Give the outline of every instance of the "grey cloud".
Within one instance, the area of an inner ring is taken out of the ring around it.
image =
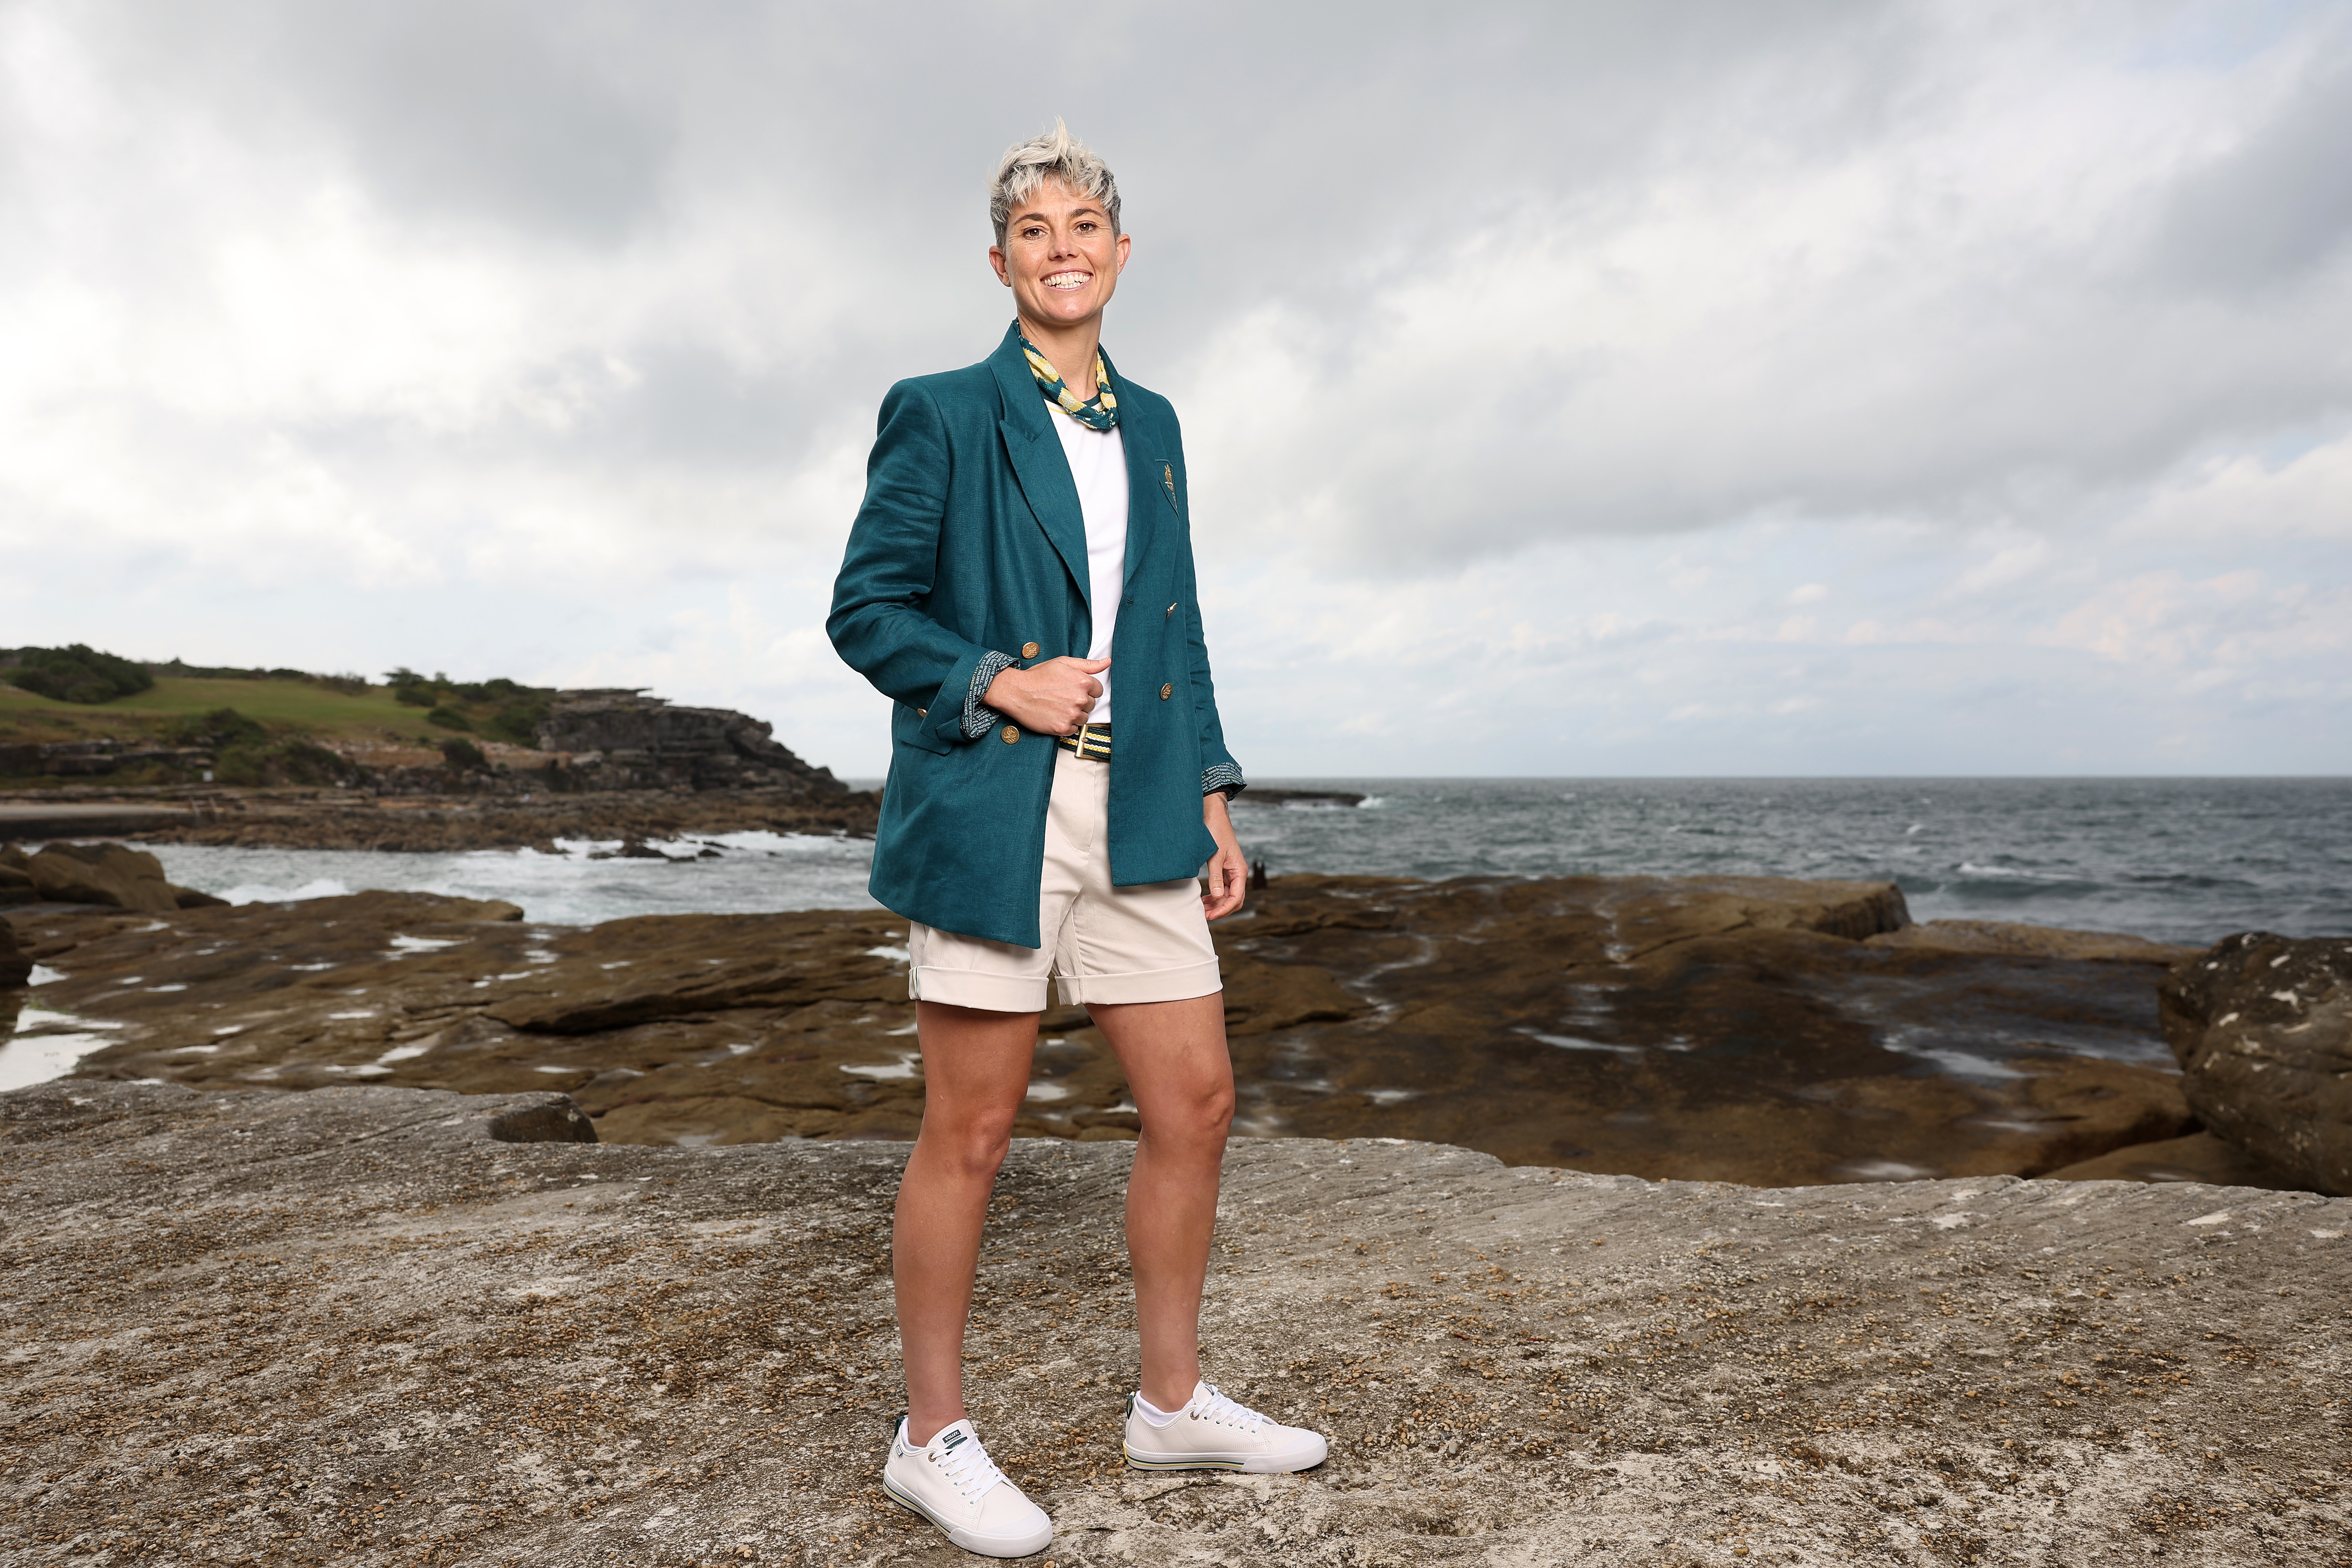
[[[649,347],[630,358],[634,385],[598,406],[585,427],[565,433],[564,444],[582,444],[625,462],[654,455],[669,461],[739,469],[788,466],[803,460],[823,421],[839,413],[839,403],[825,390],[842,372],[838,362],[804,361],[751,370],[698,345]]]
[[[322,6],[226,0],[116,15],[111,50],[184,100],[296,158],[330,152],[402,223],[472,225],[486,250],[553,235],[625,261],[668,245],[724,245],[727,236],[687,237],[687,210],[721,206],[781,215],[814,236],[806,266],[731,287],[795,292],[815,307],[759,373],[720,371],[735,345],[616,333],[605,349],[654,372],[574,426],[584,451],[657,453],[687,465],[773,436],[780,455],[807,438],[814,401],[873,403],[890,379],[974,359],[992,342],[1003,303],[982,269],[981,178],[997,148],[1059,111],[1111,156],[1128,188],[1141,263],[1118,308],[1113,350],[1138,378],[1171,391],[1210,390],[1182,367],[1218,324],[1273,302],[1312,324],[1318,361],[1302,397],[1357,381],[1402,287],[1454,264],[1463,248],[1718,155],[1754,122],[1795,159],[1875,135],[1933,38],[1905,7],[1804,0],[1710,0],[1658,13],[1610,5],[1352,7],[1202,6],[1177,14],[1112,8],[1040,39],[1031,11],[1011,5],[871,13],[834,7],[457,5]],[[1325,448],[1356,538],[1415,558],[1433,515],[1398,501],[1461,490],[1460,471],[1479,470],[1484,498],[1474,527],[1443,519],[1452,538],[1487,549],[1563,528],[1682,526],[1778,497],[1791,475],[1764,475],[1690,498],[1617,493],[1550,432],[1593,368],[1534,360],[1505,368],[1508,385],[1475,388],[1491,369],[1464,362],[1440,386],[1367,386],[1353,413],[1364,442],[1391,453],[1425,398],[1496,402],[1456,440],[1429,444],[1412,474]]]
[[[2341,28],[2326,52],[2304,74],[2276,114],[2242,145],[2185,181],[2171,202],[2157,248],[2158,264],[2178,278],[2231,292],[2248,293],[2289,285],[2342,253],[2352,235],[2352,28]]]
[[[138,7],[117,13],[111,45],[160,85],[186,94],[208,113],[300,153],[339,153],[378,198],[419,219],[452,218],[592,244],[615,244],[640,231],[657,213],[675,140],[675,103],[646,52],[663,38],[635,8],[585,3],[550,7],[504,0],[425,0],[323,5],[218,0],[212,4]]]

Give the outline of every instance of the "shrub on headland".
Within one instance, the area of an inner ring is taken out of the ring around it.
[[[215,783],[236,786],[293,785],[320,787],[352,784],[363,777],[363,770],[341,755],[306,738],[291,737],[280,740],[230,746],[218,753],[214,770]]]
[[[178,720],[164,732],[164,737],[175,746],[205,749],[215,754],[211,770],[214,782],[236,786],[295,785],[318,787],[353,784],[365,778],[365,770],[341,755],[304,737],[275,737],[259,723],[232,708],[225,707]]]
[[[441,701],[436,685],[425,676],[403,665],[386,673],[385,681],[396,701],[404,705],[432,708]]]
[[[225,706],[203,715],[180,719],[164,731],[164,737],[176,746],[202,747],[219,751],[236,747],[252,747],[267,744],[269,736],[264,727],[233,708]]]
[[[439,741],[439,747],[446,765],[452,770],[461,772],[485,772],[489,770],[489,764],[485,755],[475,743],[461,737],[451,737]]]
[[[13,666],[0,672],[0,676],[20,688],[52,700],[93,706],[152,688],[154,677],[138,663],[77,643],[59,648],[27,647],[12,651]]]
[[[201,666],[190,664],[176,656],[168,662],[148,664],[145,668],[152,673],[180,678],[209,680],[298,681],[320,685],[346,695],[364,695],[370,685],[364,676],[355,674],[321,674],[284,667]]]
[[[531,687],[501,676],[480,682],[455,682],[440,672],[429,677],[403,665],[386,673],[385,679],[398,703],[429,709],[426,721],[445,728],[480,733],[518,746],[536,747],[539,726],[550,716],[551,691]],[[486,716],[478,710],[495,704],[495,711]]]

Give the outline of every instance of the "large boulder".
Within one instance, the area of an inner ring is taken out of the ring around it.
[[[170,912],[180,908],[179,897],[154,855],[111,842],[96,844],[51,843],[28,859],[26,867],[42,900],[56,903],[110,905],[142,912]]]
[[[2352,938],[2292,938],[2257,932],[2231,936],[2171,973],[2159,992],[2165,1038],[2183,1068],[2186,1098],[2207,1129],[2316,1192],[2352,1196]]]
[[[62,842],[49,844],[31,858],[12,845],[0,849],[0,905],[45,902],[102,905],[152,912],[222,906],[226,900],[167,882],[155,856],[115,843],[82,844]]]

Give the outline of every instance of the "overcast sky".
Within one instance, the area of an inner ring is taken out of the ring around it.
[[[985,180],[1001,148],[1063,116],[1118,172],[1135,248],[1105,336],[1124,373],[1171,396],[1185,422],[1203,599],[1229,739],[1253,775],[2352,772],[2352,7],[2342,4],[1847,3],[1034,5],[0,1],[0,645],[80,641],[133,656],[637,686],[767,716],[794,749],[850,777],[886,767],[885,704],[834,658],[821,624],[882,392],[892,381],[981,359],[1010,314],[986,263]]]

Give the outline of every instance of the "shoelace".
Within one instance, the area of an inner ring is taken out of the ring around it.
[[[1193,1405],[1192,1413],[1196,1419],[1217,1422],[1236,1427],[1246,1432],[1255,1432],[1270,1419],[1263,1414],[1224,1396],[1214,1385],[1202,1383],[1207,1396]]]
[[[973,1433],[935,1460],[950,1483],[968,1500],[976,1502],[996,1485],[1007,1479]]]

